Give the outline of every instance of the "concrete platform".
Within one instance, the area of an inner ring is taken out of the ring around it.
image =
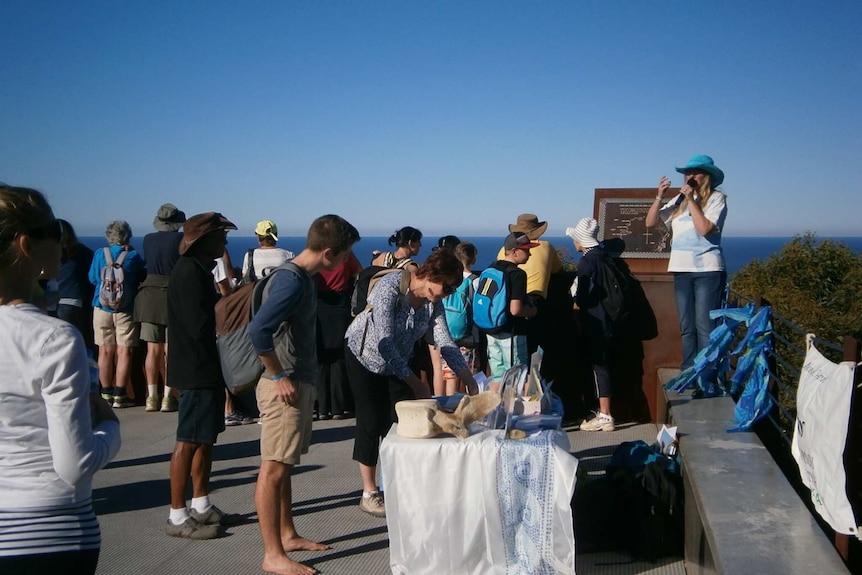
[[[210,493],[214,503],[227,512],[241,514],[246,522],[228,529],[225,536],[211,541],[191,541],[167,537],[163,530],[169,507],[169,462],[175,439],[176,413],[146,413],[142,406],[117,411],[122,424],[123,448],[115,461],[94,477],[94,506],[102,528],[103,540],[98,575],[230,575],[261,573],[262,547],[253,498],[259,463],[259,425],[229,427],[216,445]],[[295,520],[302,536],[331,544],[330,551],[293,553],[290,557],[313,566],[325,575],[384,575],[390,573],[386,520],[372,517],[357,509],[361,488],[357,465],[352,459],[354,424],[351,420],[316,422],[311,450],[295,470],[293,483]],[[652,443],[656,432],[654,424],[621,425],[614,433],[568,432],[573,452],[584,470],[593,475],[601,473],[619,442],[641,439]],[[640,562],[630,563],[626,554],[578,554],[576,569],[579,575],[643,574],[650,575],[684,575],[682,558],[653,564]]]

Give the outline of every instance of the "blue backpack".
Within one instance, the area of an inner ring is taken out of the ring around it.
[[[508,321],[509,296],[505,272],[494,267],[488,267],[479,275],[478,286],[473,299],[473,317],[475,325],[485,333],[493,334],[502,332]]]
[[[455,291],[443,300],[447,323],[451,337],[456,342],[465,338],[471,335],[472,327],[472,310],[473,288],[472,283],[476,276],[473,274],[464,278],[461,283]]]

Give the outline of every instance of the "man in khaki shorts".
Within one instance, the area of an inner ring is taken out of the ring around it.
[[[277,267],[269,281],[267,296],[249,327],[249,335],[266,371],[258,384],[256,395],[261,416],[261,467],[255,493],[255,501],[264,547],[263,571],[286,575],[318,573],[315,569],[292,560],[285,553],[300,550],[326,550],[330,546],[303,538],[297,532],[293,521],[291,475],[293,467],[299,463],[301,455],[308,452],[312,429],[312,416],[316,393],[317,358],[316,353],[316,304],[317,294],[313,276],[322,269],[331,270],[348,258],[354,245],[360,238],[357,229],[338,215],[325,215],[316,219],[309,228],[305,249],[292,260]]]

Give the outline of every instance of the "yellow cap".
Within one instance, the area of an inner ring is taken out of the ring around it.
[[[259,236],[268,236],[277,242],[278,240],[277,234],[278,232],[276,224],[270,220],[264,220],[257,223],[255,230],[255,234]]]

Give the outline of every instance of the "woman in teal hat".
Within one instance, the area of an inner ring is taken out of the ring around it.
[[[724,181],[724,174],[708,155],[694,155],[684,167],[677,167],[676,171],[684,175],[685,181],[679,193],[664,204],[664,195],[671,185],[670,179],[663,175],[659,182],[657,195],[646,217],[646,226],[655,226],[660,218],[673,233],[668,271],[674,273],[674,286],[682,340],[682,371],[692,366],[697,353],[707,346],[715,322],[709,318],[709,311],[721,307],[727,276],[721,244],[721,238],[727,211],[725,194],[715,188]]]

